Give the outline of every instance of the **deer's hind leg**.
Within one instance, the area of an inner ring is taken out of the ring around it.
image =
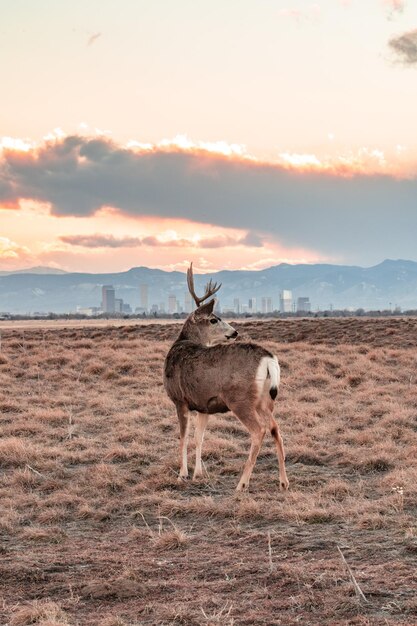
[[[177,404],[176,406],[180,429],[180,443],[179,447],[180,457],[180,471],[178,480],[180,481],[184,478],[188,478],[188,464],[187,453],[188,447],[189,425],[189,418],[188,407],[184,404]]]
[[[250,406],[242,404],[235,404],[234,406],[230,406],[230,408],[238,419],[242,422],[249,432],[251,437],[251,445],[248,458],[241,477],[236,489],[238,492],[248,488],[251,475],[255,464],[265,435],[266,429],[262,422],[260,421],[255,409]]]
[[[202,464],[201,460],[202,446],[204,435],[208,420],[209,416],[208,414],[201,413],[197,413],[195,431],[196,457],[195,467],[193,476],[193,480],[202,475]]]
[[[273,415],[273,402],[271,406],[262,406],[258,408],[258,412],[264,423],[268,424],[272,436],[275,442],[279,469],[279,482],[281,490],[288,490],[289,482],[286,474],[285,461],[285,454],[284,447],[278,424]]]
[[[289,486],[289,482],[287,477],[285,465],[285,454],[282,436],[281,436],[278,423],[271,414],[270,427],[270,431],[275,441],[279,467],[279,472],[280,488],[283,490],[287,490]]]

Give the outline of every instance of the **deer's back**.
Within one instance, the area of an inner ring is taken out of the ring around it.
[[[245,343],[223,344],[207,347],[186,340],[174,342],[166,358],[164,373],[164,384],[169,397],[176,403],[185,402],[190,410],[196,410],[207,413],[225,412],[229,410],[227,403],[229,398],[237,397],[243,399],[247,396],[256,395],[257,391],[255,380],[255,375],[260,362],[264,357],[273,357],[272,353],[256,343]]]

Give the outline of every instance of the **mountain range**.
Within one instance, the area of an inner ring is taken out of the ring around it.
[[[247,303],[249,298],[256,298],[259,306],[262,297],[272,297],[274,310],[279,307],[279,292],[284,289],[291,290],[294,298],[305,296],[311,299],[312,310],[334,308],[390,309],[399,306],[405,309],[417,309],[417,262],[404,260],[387,260],[370,268],[327,264],[305,264],[291,265],[283,263],[260,271],[223,271],[207,275],[195,275],[196,292],[201,293],[209,277],[223,285],[218,295],[222,307],[232,306],[235,298],[239,298],[242,303]],[[169,294],[174,294],[182,305],[187,290],[185,274],[177,271],[170,272],[142,267],[136,267],[124,272],[102,274],[70,272],[48,268],[39,267],[11,272],[0,272],[0,311],[16,314],[25,314],[39,311],[60,313],[75,312],[77,307],[101,306],[102,285],[114,285],[117,296],[131,305],[133,310],[140,305],[140,285],[148,285],[149,305],[164,303],[166,309]]]

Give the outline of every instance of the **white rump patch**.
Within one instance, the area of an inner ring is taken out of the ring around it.
[[[273,356],[274,357],[263,357],[260,362],[256,374],[255,379],[260,395],[268,393],[271,388],[275,387],[278,389],[280,381],[280,368],[277,357]]]

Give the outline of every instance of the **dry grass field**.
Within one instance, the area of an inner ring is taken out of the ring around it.
[[[178,484],[178,429],[175,412],[162,387],[163,360],[179,325],[142,325],[63,328],[2,328],[0,352],[0,512],[0,624],[14,626],[37,624],[41,626],[76,625],[131,626],[142,624],[227,625],[370,625],[417,624],[417,319],[325,319],[255,322],[239,325],[243,335],[263,343],[279,357],[283,377],[276,408],[287,453],[288,493],[280,493],[273,439],[265,439],[247,494],[236,495],[234,490],[248,451],[249,438],[236,419],[228,415],[211,417],[203,449],[206,477],[200,481]],[[341,552],[366,600],[360,599]],[[194,448],[191,437],[190,466]]]

